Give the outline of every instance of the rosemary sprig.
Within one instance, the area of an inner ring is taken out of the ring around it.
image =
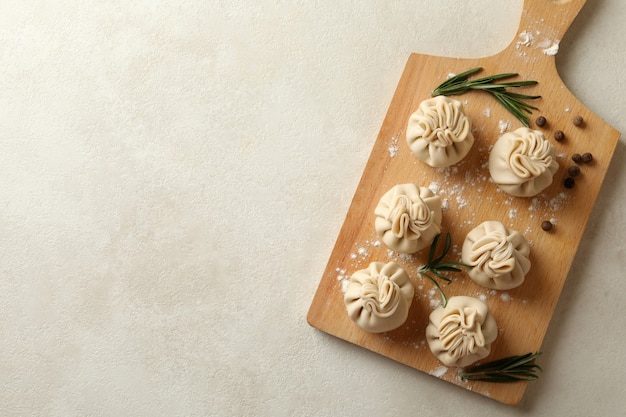
[[[433,283],[439,292],[442,298],[442,305],[444,309],[447,304],[447,298],[440,285],[432,275],[450,284],[451,279],[441,273],[442,271],[451,272],[461,272],[460,267],[468,267],[467,265],[457,262],[442,262],[449,251],[451,247],[451,238],[449,232],[445,236],[445,240],[443,249],[440,255],[436,257],[436,253],[439,239],[441,234],[436,235],[430,247],[428,259],[426,264],[419,267],[417,272],[426,277]]]
[[[543,353],[537,352],[535,353],[529,353],[522,355],[516,355],[497,360],[463,370],[459,373],[459,377],[463,380],[473,380],[489,382],[507,383],[521,381],[532,381],[538,379],[537,371],[542,371],[541,367],[533,361]]]
[[[522,100],[532,100],[541,98],[541,96],[535,95],[528,95],[511,92],[507,88],[515,88],[536,85],[537,81],[528,80],[503,82],[498,81],[517,76],[517,73],[503,73],[472,80],[467,80],[470,76],[482,70],[482,68],[478,67],[464,72],[450,78],[445,81],[432,91],[431,96],[446,95],[459,95],[472,90],[481,90],[491,94],[502,106],[519,120],[524,126],[529,127],[528,115],[532,114],[532,110],[538,110],[538,108],[527,103]]]

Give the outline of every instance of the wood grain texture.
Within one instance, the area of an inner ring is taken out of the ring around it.
[[[444,204],[442,230],[451,234],[455,247],[450,257],[458,261],[460,247],[467,233],[485,220],[498,220],[525,235],[531,244],[531,269],[521,287],[504,292],[488,290],[477,285],[464,274],[457,274],[452,284],[443,287],[448,296],[467,295],[485,299],[499,325],[499,334],[486,361],[510,355],[539,351],[551,318],[620,136],[618,132],[578,101],[564,85],[555,69],[555,57],[543,52],[559,41],[584,4],[584,0],[559,1],[527,0],[524,5],[517,36],[505,50],[494,56],[476,59],[459,59],[413,54],[409,58],[370,156],[307,316],[310,325],[330,334],[445,380],[507,404],[519,404],[527,383],[503,384],[459,381],[455,369],[444,369],[427,347],[424,334],[429,315],[439,299],[431,284],[417,275],[416,269],[426,261],[427,249],[409,257],[390,251],[379,240],[374,231],[374,210],[381,196],[395,184],[411,182],[436,189]],[[434,169],[417,160],[408,148],[404,137],[409,116],[449,74],[461,72],[474,67],[484,67],[483,75],[510,72],[519,72],[519,79],[539,80],[539,85],[519,92],[542,95],[535,103],[540,109],[531,116],[531,128],[543,131],[555,146],[560,167],[551,186],[535,198],[515,198],[499,191],[489,179],[487,163],[490,148],[500,135],[502,126],[509,125],[508,132],[522,125],[485,93],[475,92],[455,97],[464,103],[465,113],[471,118],[476,141],[469,155],[459,163],[446,169]],[[395,260],[406,269],[416,286],[416,293],[407,322],[399,329],[383,334],[370,334],[357,327],[347,316],[343,300],[342,283],[350,274],[374,261],[386,262]],[[574,189],[566,189],[563,184],[573,153],[593,153],[594,162],[583,165]],[[539,114],[545,116],[549,123],[541,129],[532,123]],[[553,220],[556,226],[549,232],[542,231],[540,224],[543,220]],[[555,142],[552,134],[559,129],[565,133],[565,141]],[[572,120],[578,114],[586,120],[582,127],[573,126]]]

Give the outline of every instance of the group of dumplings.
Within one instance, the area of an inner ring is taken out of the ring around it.
[[[515,131],[506,133],[499,138],[490,152],[488,165],[492,181],[503,191],[516,197],[531,197],[537,195],[551,184],[558,167],[554,148],[541,131],[536,131],[522,126]],[[446,167],[458,163],[469,153],[474,141],[471,126],[471,120],[464,114],[462,102],[444,96],[437,97],[423,101],[409,119],[406,134],[407,142],[412,153],[420,160],[433,167]]]
[[[407,272],[394,262],[372,262],[367,269],[359,270],[352,275],[344,295],[344,300],[349,317],[364,330],[375,333],[386,332],[400,327],[407,319],[415,290]],[[456,296],[449,299],[445,307],[440,306],[431,313],[426,331],[426,339],[433,354],[447,366],[466,366],[488,356],[498,332],[496,322],[485,303],[473,297]],[[386,246],[401,253],[415,253],[429,246],[441,231],[442,211],[440,198],[428,188],[411,183],[395,185],[383,195],[375,209],[375,231]],[[468,233],[463,243],[461,257],[470,278],[478,284],[489,289],[504,290],[515,288],[522,284],[531,266],[529,245],[523,234],[508,228],[501,222],[493,220],[483,222]],[[503,191],[513,196],[528,197],[536,195],[550,185],[558,166],[553,145],[539,132],[524,127],[500,136],[489,154],[489,169],[492,180]],[[409,119],[407,129],[407,142],[412,153],[420,160],[433,167],[447,167],[460,161],[469,153],[474,141],[470,119],[464,114],[462,104],[456,100],[440,96],[422,102]]]

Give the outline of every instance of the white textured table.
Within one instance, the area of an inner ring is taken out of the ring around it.
[[[462,57],[492,55],[513,41],[522,1],[474,0],[427,1],[311,2],[299,7],[276,2],[122,1],[101,2],[72,0],[66,2],[0,1],[0,380],[0,416],[276,416],[441,415],[494,416],[512,415],[615,416],[626,410],[626,376],[621,367],[626,351],[626,321],[619,316],[624,298],[626,173],[623,162],[626,148],[622,139],[547,335],[540,364],[546,369],[539,381],[531,384],[519,408],[505,406],[316,331],[305,324],[306,313],[409,53],[413,52]],[[626,3],[620,0],[589,0],[560,46],[556,61],[566,85],[587,106],[621,132],[626,132],[623,41],[626,37]]]

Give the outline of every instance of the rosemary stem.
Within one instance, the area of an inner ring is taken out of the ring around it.
[[[458,95],[463,94],[471,90],[478,90],[488,92],[508,111],[513,115],[525,126],[529,127],[528,117],[526,113],[531,114],[533,110],[538,110],[537,108],[521,100],[533,100],[541,98],[537,95],[527,95],[514,93],[506,89],[511,88],[516,88],[536,85],[538,81],[528,80],[501,82],[494,82],[496,81],[517,76],[517,73],[504,73],[480,78],[472,80],[468,80],[469,76],[481,71],[483,69],[479,67],[461,73],[446,80],[431,92],[431,96],[446,95]]]

